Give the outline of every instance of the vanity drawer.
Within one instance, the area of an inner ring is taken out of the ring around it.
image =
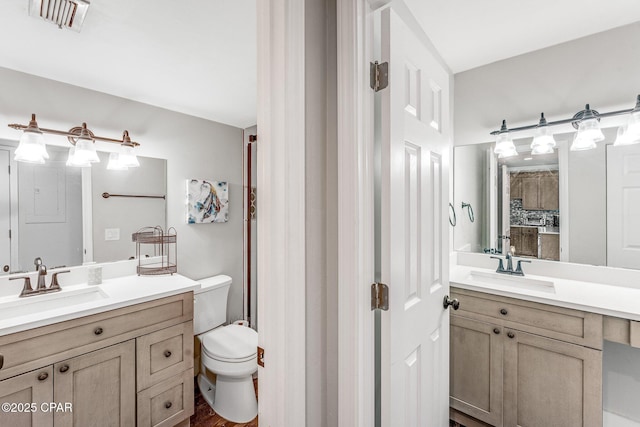
[[[137,338],[136,342],[137,364],[137,390],[140,391],[193,367],[193,348],[194,344],[193,335],[193,322],[190,321]]]
[[[497,322],[501,325],[531,333],[597,349],[602,349],[603,333],[603,321],[601,315],[539,303],[460,289],[452,289],[452,296],[460,300],[460,308],[455,314],[491,322]]]
[[[164,381],[138,393],[137,398],[137,409],[138,407],[137,424],[138,427],[172,427],[191,416],[194,411],[194,393],[193,370],[189,369],[181,374]]]
[[[26,371],[34,369],[120,342],[193,319],[193,293],[189,293],[173,296],[50,325],[0,337],[0,354],[5,360],[0,372],[0,380]]]

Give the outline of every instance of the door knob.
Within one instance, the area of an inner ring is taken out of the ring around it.
[[[444,309],[446,309],[450,306],[452,306],[454,310],[458,310],[460,306],[459,300],[454,298],[455,299],[451,299],[448,295],[444,297],[443,304]]]
[[[9,265],[4,265],[3,268],[3,272],[9,272],[10,268]]]

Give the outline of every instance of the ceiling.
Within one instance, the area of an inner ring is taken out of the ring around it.
[[[81,33],[59,28],[55,25],[28,15],[28,0],[1,0],[0,5],[0,66],[161,107],[190,115],[245,128],[256,124],[256,25],[255,0],[92,0]]]
[[[82,31],[59,30],[55,25],[27,16],[28,0],[1,0],[0,8],[0,66],[153,105],[194,116],[245,128],[256,124],[256,0],[92,0]],[[454,73],[620,26],[640,20],[640,0],[539,0],[535,2],[520,0],[405,0],[408,6],[416,13],[436,48]]]
[[[590,35],[635,22],[640,20],[640,0],[538,0],[534,1],[518,0],[404,0],[418,19],[436,48],[454,74],[511,57]]]

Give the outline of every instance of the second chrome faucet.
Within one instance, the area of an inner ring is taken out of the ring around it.
[[[504,259],[500,257],[496,256],[491,256],[491,258],[499,260],[498,268],[496,270],[497,273],[515,275],[520,276],[524,276],[524,272],[522,269],[522,263],[531,263],[531,260],[517,260],[517,265],[515,270],[513,270],[513,256],[508,252]],[[507,263],[506,269],[504,266],[503,261],[506,259]]]

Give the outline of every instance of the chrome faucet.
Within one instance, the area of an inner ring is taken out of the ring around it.
[[[513,262],[512,264],[513,257],[511,253],[507,253],[504,259],[507,261],[507,265],[506,270],[504,267],[503,258],[495,256],[491,256],[491,258],[499,260],[499,264],[496,270],[497,273],[515,275],[520,276],[524,276],[524,273],[522,269],[522,262],[528,263],[532,262],[529,260],[517,260],[517,265],[515,270],[513,270]]]
[[[36,289],[31,288],[30,276],[11,277],[10,280],[24,279],[24,283],[23,288],[19,296],[23,297],[36,295],[44,293],[60,291],[61,289],[57,278],[58,274],[67,273],[71,271],[69,270],[57,271],[52,274],[51,282],[49,287],[46,286],[45,278],[47,275],[47,267],[43,264],[42,259],[39,257],[34,260],[34,264],[38,273],[38,280]]]

